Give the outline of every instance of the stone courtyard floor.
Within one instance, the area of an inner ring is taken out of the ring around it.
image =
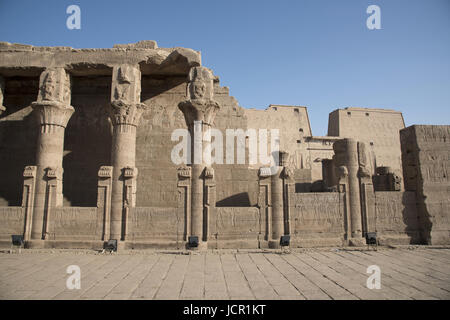
[[[450,248],[408,247],[380,248],[376,251],[335,248],[313,249],[295,249],[281,255],[279,251],[257,250],[227,250],[193,253],[170,251],[137,251],[109,254],[83,250],[24,250],[20,253],[10,253],[5,249],[0,254],[0,299],[196,299],[378,299],[450,299]],[[69,290],[65,282],[72,274],[66,273],[69,265],[78,265],[81,272],[81,288]],[[369,276],[366,269],[372,265],[379,266],[381,273],[381,289],[368,289],[366,283]]]

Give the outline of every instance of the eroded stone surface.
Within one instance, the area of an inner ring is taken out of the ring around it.
[[[376,231],[379,244],[408,243],[448,243],[450,239],[448,177],[450,141],[449,126],[416,126],[405,128],[401,112],[391,110],[358,108],[339,109],[330,113],[328,137],[313,136],[306,107],[271,105],[265,110],[243,109],[211,69],[201,65],[200,52],[184,48],[159,48],[155,41],[148,40],[132,44],[121,44],[109,49],[75,49],[67,47],[38,47],[0,42],[0,204],[0,244],[8,245],[11,234],[23,234],[31,247],[101,247],[108,239],[117,239],[124,248],[184,247],[190,235],[198,236],[205,245],[215,248],[262,248],[278,246],[280,236],[290,233],[294,247],[337,245],[364,245],[364,234]],[[210,163],[212,156],[206,153],[217,137],[201,134],[202,148],[191,152],[193,165],[172,162],[171,152],[177,142],[171,138],[176,129],[194,130],[195,121],[200,121],[202,134],[216,128],[223,136],[223,163]],[[272,151],[272,130],[279,130],[280,163],[271,169],[267,161]],[[251,146],[266,147],[266,157],[250,155]],[[244,157],[239,157],[239,150],[226,154],[225,145],[243,146]],[[260,131],[269,133],[267,141],[260,141]],[[196,164],[194,158],[200,154],[202,159]],[[227,129],[234,142],[228,141]]]

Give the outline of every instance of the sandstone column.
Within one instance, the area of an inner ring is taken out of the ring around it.
[[[62,170],[64,139],[65,128],[75,109],[70,105],[71,99],[70,76],[62,67],[48,68],[40,75],[40,89],[37,101],[31,104],[35,112],[39,117],[40,125],[40,134],[38,139],[35,201],[31,232],[31,239],[36,240],[45,239],[45,232],[48,222],[48,212],[52,206],[62,206]],[[57,179],[52,184],[52,188],[48,186],[48,178]],[[54,196],[50,198],[50,190],[55,186]],[[52,171],[55,175],[47,174]]]
[[[349,204],[347,208],[350,218],[351,244],[359,245],[362,244],[362,230],[361,213],[360,190],[358,172],[359,168],[358,157],[358,149],[356,140],[347,138],[345,139],[339,140],[334,143],[333,148],[335,153],[334,160],[335,158],[336,167],[345,166],[348,172],[348,180]]]
[[[213,76],[210,70],[204,67],[194,67],[190,69],[188,81],[187,92],[188,100],[179,103],[179,108],[184,114],[185,120],[191,135],[191,141],[195,141],[191,145],[192,150],[191,155],[191,190],[192,194],[191,199],[191,235],[199,238],[199,248],[206,248],[206,243],[201,243],[205,240],[203,232],[204,194],[204,171],[207,165],[210,165],[211,159],[210,147],[211,137],[209,130],[220,107],[218,103],[214,100]],[[207,150],[204,157],[204,150]]]
[[[281,235],[283,235],[283,182],[281,174],[282,174],[282,167],[278,166],[275,174],[271,176],[271,189],[272,209],[271,238],[269,241],[269,248],[275,248],[279,247],[279,243]]]
[[[125,207],[133,206],[133,203],[128,204],[125,189],[125,180],[131,178],[125,175],[125,170],[134,169],[135,165],[136,139],[136,129],[142,114],[145,109],[145,105],[140,103],[141,81],[141,74],[139,68],[131,65],[124,64],[113,67],[110,115],[113,126],[113,135],[111,161],[113,168],[113,172],[111,196],[110,231],[109,239],[124,240],[125,234]],[[137,178],[133,175],[132,179]]]
[[[285,219],[285,212],[287,209],[286,204],[286,198],[284,180],[286,178],[288,178],[291,173],[287,166],[287,162],[289,155],[287,152],[281,151],[280,150],[279,155],[280,166],[277,166],[277,172],[271,176],[271,190],[272,212],[271,239],[269,239],[269,248],[279,248],[280,237],[285,234],[285,226],[289,227],[289,223]]]
[[[369,158],[365,143],[361,142],[358,142],[358,151],[359,169],[358,174],[360,182],[361,201],[361,205],[362,227],[363,235],[365,236],[367,232],[372,232],[376,231],[375,220],[375,197],[373,184],[372,179],[372,174],[373,170],[370,165]]]

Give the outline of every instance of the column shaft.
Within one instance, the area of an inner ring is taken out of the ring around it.
[[[47,201],[47,182],[45,169],[50,167],[55,168],[62,168],[64,139],[64,128],[56,125],[42,125],[38,140],[38,145],[36,158],[37,170],[36,188],[35,191],[35,202],[33,216],[32,220],[31,239],[36,239],[38,240],[43,238],[44,218],[46,210],[50,204]],[[62,199],[62,194],[55,197]]]
[[[198,238],[201,242],[203,235],[203,195],[203,179],[202,175],[204,168],[204,164],[192,164],[192,184],[191,208],[191,235],[199,237]]]
[[[124,192],[124,185],[123,168],[128,167],[135,167],[136,135],[136,126],[125,124],[118,124],[114,126],[111,161],[113,168],[113,174],[111,200],[110,238],[120,240],[123,238],[122,228]]]
[[[347,139],[347,164],[348,172],[349,194],[349,202],[351,222],[351,227],[352,237],[361,237],[362,235],[361,208],[360,197],[360,189],[358,175],[359,164],[358,161],[358,155],[357,142],[352,139]]]
[[[62,206],[63,199],[62,194],[62,172],[64,141],[64,133],[68,122],[75,109],[70,105],[71,101],[71,78],[64,68],[58,67],[45,69],[40,76],[40,87],[37,100],[31,104],[34,111],[38,116],[41,130],[39,134],[36,158],[37,169],[36,176],[36,181],[35,202],[31,228],[31,240],[37,240],[45,239],[49,218],[48,216],[51,206]],[[51,188],[49,185],[49,177],[51,180]]]
[[[280,237],[284,234],[284,220],[283,197],[283,183],[281,175],[282,167],[278,167],[278,170],[276,174],[272,175],[271,180],[272,204],[272,241],[279,241]]]

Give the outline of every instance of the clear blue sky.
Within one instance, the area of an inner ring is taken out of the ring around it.
[[[4,41],[46,46],[69,46],[77,48],[108,48],[117,43],[132,43],[144,39],[157,41],[160,47],[182,46],[201,51],[204,65],[213,69],[243,107],[265,108],[270,104],[307,105],[314,135],[326,135],[329,112],[335,109],[350,106],[389,108],[403,111],[406,124],[450,124],[450,0],[369,0],[338,1],[332,0],[289,1],[244,0],[122,1],[90,0],[82,1],[70,0],[38,1],[0,0],[0,41]],[[66,7],[75,3],[81,7],[81,30],[66,29]],[[381,30],[368,30],[366,26],[366,8],[373,3],[381,8]]]

